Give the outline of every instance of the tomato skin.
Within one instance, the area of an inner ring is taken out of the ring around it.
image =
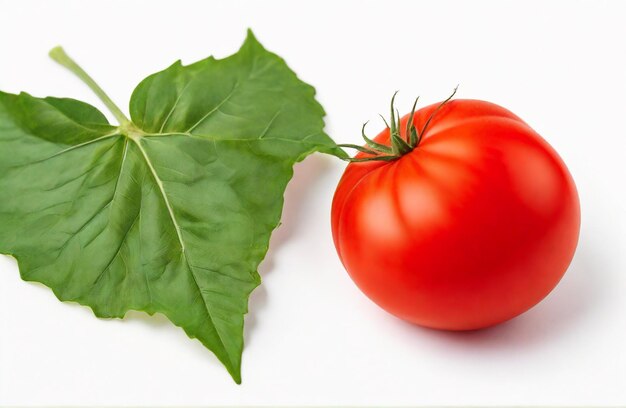
[[[380,307],[403,319],[427,327],[451,330],[469,330],[487,327],[510,319],[524,312],[542,300],[558,283],[571,261],[577,245],[580,226],[580,206],[575,184],[565,165],[554,149],[524,122],[506,109],[489,102],[459,99],[448,102],[434,117],[420,144],[411,152],[392,162],[355,162],[348,165],[337,187],[332,206],[332,229],[334,242],[343,265],[359,288]],[[414,120],[419,131],[437,105],[432,105],[415,112]],[[389,132],[387,128],[374,139],[380,143],[389,144]],[[402,117],[402,136],[409,117]],[[363,152],[356,157],[368,157]]]

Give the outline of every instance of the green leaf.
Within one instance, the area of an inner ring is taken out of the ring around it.
[[[265,50],[250,32],[238,53],[219,61],[211,57],[186,67],[179,62],[141,82],[132,95],[130,106],[132,122],[126,120],[119,109],[115,113],[122,123],[113,127],[96,108],[73,99],[36,98],[24,93],[17,95],[0,92],[0,252],[12,255],[18,260],[22,279],[47,284],[59,299],[90,306],[98,317],[123,317],[129,309],[163,314],[216,354],[236,382],[240,382],[244,316],[251,291],[261,282],[256,269],[266,254],[272,230],[279,224],[284,190],[292,174],[292,165],[316,150],[347,157],[323,131],[323,108],[314,100],[314,89],[298,79],[281,58]],[[58,48],[52,56],[82,77],[110,106],[110,100],[77,65]]]

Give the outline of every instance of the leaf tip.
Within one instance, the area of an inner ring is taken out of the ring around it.
[[[225,366],[230,375],[233,380],[237,385],[241,385],[242,381],[241,374],[241,367],[234,367],[230,365],[226,364],[225,365]]]
[[[246,30],[247,34],[246,38],[256,40],[256,38],[251,28],[249,28]]]
[[[248,28],[247,31],[246,37],[243,45],[242,48],[245,46],[255,46],[264,49],[263,45],[261,44],[253,32],[251,28]]]
[[[178,59],[167,68],[165,69],[167,70],[171,69],[174,70],[178,70],[184,67],[184,66],[181,59]]]

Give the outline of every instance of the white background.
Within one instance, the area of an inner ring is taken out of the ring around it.
[[[85,86],[47,58],[47,50],[61,43],[123,107],[136,83],[180,58],[187,64],[212,54],[221,57],[237,51],[249,26],[267,48],[282,55],[301,78],[317,87],[319,99],[328,112],[326,131],[338,141],[358,143],[361,123],[372,118],[371,133],[378,131],[377,113],[386,112],[391,93],[399,88],[399,106],[406,112],[417,93],[428,103],[443,99],[460,83],[459,97],[485,99],[504,105],[527,121],[558,150],[568,165],[579,187],[583,219],[580,243],[574,261],[561,283],[545,301],[519,318],[492,329],[465,333],[443,333],[411,326],[384,313],[361,294],[345,273],[334,251],[329,224],[330,202],[345,163],[327,156],[315,155],[296,167],[295,177],[287,190],[283,224],[273,235],[270,251],[260,270],[265,282],[252,296],[246,323],[242,386],[235,385],[212,354],[162,317],[132,313],[123,321],[97,320],[87,308],[59,302],[45,286],[20,281],[16,261],[0,255],[0,405],[282,405],[551,404],[572,405],[626,404],[626,22],[626,3],[594,1],[532,2],[419,2],[363,1],[326,2],[57,1],[0,1],[0,90],[74,97],[102,106]]]

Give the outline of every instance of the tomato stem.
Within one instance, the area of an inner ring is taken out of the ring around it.
[[[369,155],[368,157],[350,158],[343,159],[350,162],[385,161],[392,161],[397,159],[410,152],[419,145],[432,120],[442,107],[452,99],[458,90],[458,84],[454,89],[450,96],[443,101],[435,108],[426,121],[419,132],[414,124],[415,110],[419,99],[419,95],[415,100],[407,123],[404,138],[401,134],[401,118],[399,112],[395,107],[395,97],[399,91],[395,91],[391,99],[390,110],[390,123],[383,116],[379,115],[382,119],[390,133],[390,145],[385,145],[368,138],[365,132],[365,128],[368,122],[363,124],[361,133],[366,145],[362,146],[351,144],[339,144],[340,147],[354,148],[358,151]]]

